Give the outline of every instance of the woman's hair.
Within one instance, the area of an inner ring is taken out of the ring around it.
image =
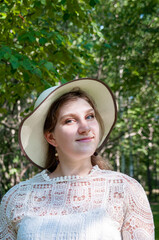
[[[96,118],[100,126],[101,138],[102,139],[104,131],[104,126],[103,121],[92,99],[90,99],[86,93],[78,88],[74,88],[73,90],[69,92],[64,94],[54,101],[51,106],[48,112],[44,125],[44,133],[49,132],[53,132],[55,128],[57,121],[59,113],[60,108],[67,102],[70,101],[74,101],[79,98],[81,98],[87,101],[93,109],[94,109]],[[56,156],[56,151],[55,147],[49,144],[46,167],[49,171],[53,172],[56,168],[59,162]],[[98,156],[92,155],[91,158],[92,166],[97,165],[102,169],[109,169],[112,167],[104,160],[103,160],[101,156],[97,155]]]

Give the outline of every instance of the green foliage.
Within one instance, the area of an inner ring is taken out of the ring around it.
[[[158,101],[159,103],[158,92],[159,88],[158,81],[159,68],[158,61],[159,57],[158,44],[158,28],[159,24],[158,11],[159,6],[158,1],[126,1],[102,1],[97,5],[94,17],[101,31],[102,36],[96,38],[96,43],[94,44],[96,64],[91,68],[95,76],[109,84],[116,93],[119,106],[118,122],[108,145],[105,149],[105,156],[115,162],[114,167],[118,170],[126,173],[138,179],[149,192],[149,198],[151,198],[154,188],[158,186],[158,169],[159,165],[158,144],[158,139],[159,129],[158,131],[159,116]]]
[[[155,226],[155,239],[158,240],[159,240],[159,205],[157,204],[152,204],[151,206],[154,218]]]
[[[159,156],[158,149],[159,98],[158,94],[159,86],[158,82],[159,68],[159,38],[158,34],[159,26],[159,4],[157,0],[121,0],[117,1],[113,0],[104,1],[94,0],[50,0],[14,1],[3,0],[0,5],[0,60],[1,76],[0,93],[1,97],[0,116],[0,135],[1,145],[0,170],[2,189],[2,194],[19,181],[32,176],[37,170],[21,155],[18,145],[18,128],[21,121],[33,108],[33,103],[40,92],[53,85],[64,83],[77,77],[89,77],[98,78],[105,82],[114,90],[118,103],[118,121],[107,145],[102,153],[105,157],[109,158],[115,169],[126,173],[138,179],[149,193],[150,199],[158,185]]]
[[[89,34],[93,33],[93,28],[91,24],[91,7],[87,1],[81,1],[80,3],[75,0],[69,1],[43,1],[36,0],[32,1],[3,1],[1,4],[1,16],[0,31],[1,35],[0,56],[1,78],[1,83],[7,88],[8,96],[13,87],[5,83],[7,82],[11,82],[13,78],[16,79],[17,88],[12,91],[12,96],[20,99],[25,93],[25,87],[26,83],[31,92],[35,87],[38,91],[42,91],[44,80],[49,83],[46,85],[55,84],[63,79],[69,80],[75,77],[78,73],[79,65],[81,65],[81,72],[83,67],[80,58],[82,54],[82,58],[87,57],[87,53],[83,51],[83,55],[78,49],[73,43],[83,31]],[[21,92],[20,97],[19,92]]]
[[[20,155],[20,150],[17,144],[18,140],[18,128],[21,121],[33,108],[33,102],[39,93],[45,89],[60,82],[64,83],[74,78],[79,74],[84,77],[89,65],[93,62],[93,58],[90,52],[91,47],[88,46],[82,35],[85,34],[85,40],[88,35],[96,34],[94,29],[96,24],[91,18],[93,8],[98,1],[90,2],[91,1],[63,0],[48,1],[42,0],[25,1],[25,0],[14,1],[3,0],[0,5],[0,32],[1,36],[0,45],[0,57],[1,79],[0,89],[1,97],[0,115],[1,123],[0,127],[1,137],[1,147],[0,145],[1,155],[0,168],[2,187],[3,192],[7,190],[25,176],[32,176],[32,168],[27,162],[24,157]]]

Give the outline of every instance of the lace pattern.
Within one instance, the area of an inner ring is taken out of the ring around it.
[[[101,170],[95,165],[90,174],[83,178],[75,176],[73,177],[66,177],[51,179],[46,170],[27,181],[21,183],[12,188],[4,197],[2,201],[0,213],[0,239],[7,240],[7,239],[30,240],[54,239],[69,240],[107,240],[105,239],[114,240],[154,240],[154,228],[152,215],[146,195],[140,184],[135,180],[123,174],[111,171]]]

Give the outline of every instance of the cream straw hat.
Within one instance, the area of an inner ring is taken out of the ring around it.
[[[41,168],[46,168],[46,161],[48,149],[49,145],[45,139],[43,131],[44,123],[50,107],[53,102],[62,95],[68,92],[77,87],[86,92],[96,104],[96,107],[103,120],[104,126],[104,135],[102,139],[99,144],[97,151],[101,149],[106,142],[111,131],[115,124],[117,116],[117,109],[115,99],[112,92],[108,86],[104,83],[98,80],[94,79],[86,78],[78,79],[67,83],[60,86],[55,86],[48,89],[41,93],[36,102],[35,105],[34,111],[22,121],[19,130],[19,141],[22,151],[30,161],[36,165]]]

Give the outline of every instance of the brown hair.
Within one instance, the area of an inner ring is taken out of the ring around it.
[[[81,98],[87,101],[93,109],[94,109],[96,118],[100,126],[101,132],[101,138],[102,138],[104,131],[104,126],[103,121],[97,109],[96,108],[95,104],[92,99],[90,99],[86,93],[78,88],[74,88],[73,90],[69,92],[64,94],[53,102],[48,112],[44,125],[44,133],[54,131],[57,121],[60,108],[67,102],[76,100],[77,98]],[[58,161],[55,155],[56,153],[55,147],[49,144],[49,146],[47,158],[47,163],[46,165],[48,170],[52,172],[55,170],[59,162]],[[91,156],[91,161],[93,166],[96,165],[97,165],[102,169],[109,169],[111,168],[109,164],[104,161],[101,156],[94,154],[96,155]]]

